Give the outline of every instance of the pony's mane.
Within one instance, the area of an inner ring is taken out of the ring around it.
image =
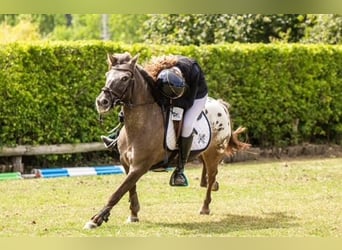
[[[153,57],[148,63],[144,65],[144,68],[151,77],[156,81],[156,79],[158,75],[161,70],[175,66],[178,60],[177,56],[173,55],[166,55],[168,56]]]

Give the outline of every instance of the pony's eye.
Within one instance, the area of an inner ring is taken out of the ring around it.
[[[123,81],[127,81],[128,79],[128,77],[126,76],[124,76],[120,79]]]

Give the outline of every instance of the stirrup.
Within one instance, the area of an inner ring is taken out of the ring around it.
[[[104,144],[107,149],[111,149],[114,148],[118,140],[118,138],[114,139],[110,138],[106,136],[101,135],[101,138],[104,143]]]
[[[172,174],[169,182],[170,186],[182,186],[180,187],[188,186],[188,180],[184,173],[179,171],[175,170]]]

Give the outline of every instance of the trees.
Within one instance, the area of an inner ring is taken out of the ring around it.
[[[41,37],[39,31],[38,25],[25,20],[21,20],[14,26],[10,25],[4,22],[0,24],[0,42],[4,42],[27,41],[37,40],[41,39]]]
[[[53,40],[102,40],[101,34],[102,36],[101,29],[101,16],[97,14],[82,14],[74,15],[68,14],[64,16],[63,22],[58,25],[56,25],[52,32],[46,35],[47,38]]]
[[[62,40],[99,40],[103,39],[102,34],[102,25],[101,21],[102,15],[98,14],[5,14],[0,16],[0,24],[5,25],[9,29],[13,29],[22,22],[25,23],[38,33],[39,39]],[[108,22],[109,40],[120,41],[127,43],[143,42],[143,35],[139,30],[148,15],[118,14],[108,15]],[[11,41],[16,40],[18,36],[14,36],[13,39],[8,38],[8,31],[6,41]]]
[[[66,24],[65,14],[5,14],[0,16],[0,24],[2,27],[0,34],[0,41],[7,42],[22,40],[34,40],[43,39],[47,37],[53,32],[56,27],[61,26]]]
[[[276,41],[293,43],[297,42],[310,43],[323,43],[336,44],[342,42],[342,15],[330,14],[274,14],[270,15],[256,14],[149,14],[89,14],[6,14],[0,16],[0,24],[9,28],[24,23],[32,25],[32,32],[38,32],[37,35],[31,36],[37,39],[66,40],[88,40],[92,39],[99,40],[103,39],[103,27],[107,28],[107,33],[109,40],[122,42],[130,44],[139,42],[161,44],[195,45],[239,42],[244,43],[270,43]],[[106,15],[106,26],[104,26],[103,19]],[[7,38],[6,40],[13,41]]]
[[[276,14],[272,15],[252,14],[190,14],[192,15],[184,14],[162,15],[150,15],[148,20],[144,23],[145,27],[145,39],[151,43],[171,43],[183,45],[195,44],[196,45],[229,42],[243,42],[254,43],[258,42],[267,43],[277,40],[281,40],[287,42],[298,42],[304,35],[307,24],[307,20],[306,15],[292,14]]]
[[[315,15],[309,15],[310,20],[314,24],[306,30],[306,36],[302,40],[302,42],[307,43],[315,43],[338,44],[342,44],[342,15],[334,14],[319,14]]]
[[[251,14],[247,14],[243,15],[236,15],[232,17],[238,20],[237,25],[239,29],[238,37],[241,42],[247,42],[254,43],[256,42],[269,43],[275,40],[278,40],[286,42],[298,42],[304,35],[304,31],[308,24],[307,21],[307,15],[297,14],[275,14],[271,15]]]
[[[136,14],[111,14],[109,20],[109,28],[112,41],[121,41],[129,44],[133,43],[144,42],[144,34],[147,30],[143,31],[143,25],[146,20],[148,20],[148,15]]]

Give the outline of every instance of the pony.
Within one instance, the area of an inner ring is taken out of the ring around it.
[[[170,163],[174,154],[165,147],[165,135],[166,131],[165,120],[165,112],[156,98],[155,92],[156,88],[152,79],[142,66],[137,63],[139,55],[132,57],[127,53],[122,54],[107,55],[109,69],[106,75],[106,82],[100,93],[95,100],[97,110],[100,116],[107,113],[117,106],[122,106],[125,115],[124,124],[120,131],[118,139],[118,149],[120,153],[120,161],[126,173],[126,177],[111,196],[105,206],[85,224],[84,229],[93,229],[108,221],[112,209],[128,191],[129,195],[130,211],[128,222],[139,222],[138,214],[140,207],[137,191],[137,183],[142,176],[150,170]],[[210,98],[203,111],[206,115],[210,125],[211,134],[210,141],[206,149],[190,156],[190,160],[196,158],[200,159],[203,165],[200,186],[206,187],[206,193],[204,201],[200,210],[200,214],[210,214],[211,192],[220,189],[216,178],[219,164],[225,155],[230,155],[239,150],[245,150],[251,146],[238,140],[238,135],[246,130],[242,126],[233,132],[232,130],[228,104],[223,101]]]

